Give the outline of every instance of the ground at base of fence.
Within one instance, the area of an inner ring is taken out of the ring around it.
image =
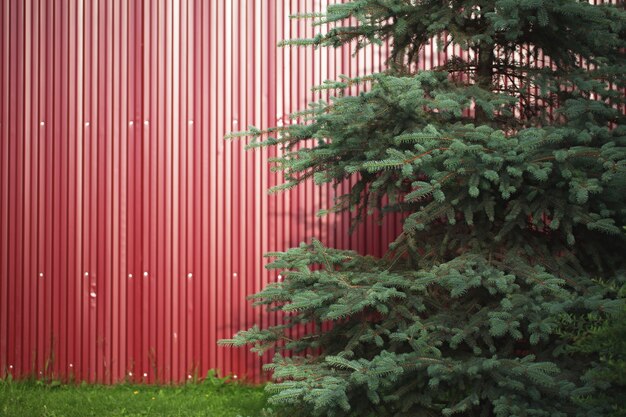
[[[253,417],[266,415],[266,396],[262,387],[230,383],[221,379],[214,378],[200,382],[176,386],[138,385],[123,384],[110,386],[81,384],[61,384],[57,382],[0,380],[0,415],[10,417],[25,416],[58,417],[85,417],[89,416],[108,417],[170,416],[175,417],[227,417],[246,416]]]

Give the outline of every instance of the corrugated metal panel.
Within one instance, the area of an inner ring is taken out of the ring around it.
[[[274,323],[279,319],[251,307],[245,297],[278,277],[264,269],[263,253],[293,246],[316,235],[331,245],[379,254],[398,229],[380,227],[370,221],[349,237],[347,215],[318,220],[313,214],[334,196],[334,191],[309,185],[285,194],[268,196],[265,189],[280,182],[280,174],[270,172],[267,161],[276,150],[244,151],[242,142],[224,142],[224,133],[251,125],[266,127],[287,121],[287,114],[322,96],[311,92],[309,87],[342,73],[358,75],[381,67],[383,53],[371,49],[353,58],[350,50],[277,49],[278,39],[313,35],[309,24],[288,18],[291,13],[324,10],[327,1],[287,0],[252,1],[146,0],[2,0],[0,13],[0,374],[50,376],[108,383],[128,379],[135,381],[179,381],[214,369],[259,380],[260,360],[246,351],[216,347],[216,341],[256,322]]]
[[[354,76],[381,69],[385,51],[371,48],[353,57],[350,48],[333,50],[277,49],[279,39],[312,36],[313,30],[308,23],[289,19],[289,14],[325,10],[328,0],[0,0],[0,375],[38,375],[108,383],[124,380],[151,382],[181,381],[212,369],[260,380],[260,359],[246,351],[218,347],[215,342],[255,323],[275,323],[280,318],[252,308],[245,297],[279,277],[265,270],[262,253],[289,248],[316,235],[329,245],[379,255],[399,230],[397,218],[389,217],[383,228],[371,218],[350,237],[348,214],[320,219],[314,213],[351,185],[347,183],[337,192],[307,184],[288,193],[268,196],[265,191],[280,181],[280,174],[270,172],[267,162],[276,149],[245,152],[241,142],[224,142],[224,133],[251,125],[266,127],[288,122],[286,115],[323,96],[309,91],[312,86],[342,74]],[[446,59],[432,47],[425,50],[420,68],[428,68]]]

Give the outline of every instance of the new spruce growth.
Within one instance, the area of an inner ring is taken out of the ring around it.
[[[290,415],[341,416],[603,416],[603,403],[579,400],[609,387],[583,376],[594,366],[598,354],[565,349],[571,338],[558,328],[564,317],[620,312],[624,304],[609,287],[596,285],[593,277],[622,280],[626,242],[622,232],[626,219],[626,130],[624,113],[626,12],[614,6],[596,6],[572,0],[487,0],[483,1],[361,0],[329,6],[326,14],[301,16],[331,27],[315,38],[284,41],[284,45],[340,46],[354,41],[359,48],[371,43],[390,42],[389,71],[360,78],[325,82],[320,88],[338,92],[331,102],[312,103],[308,110],[293,115],[292,124],[264,131],[255,128],[232,136],[254,136],[250,146],[279,146],[283,151],[274,162],[285,174],[284,190],[308,180],[338,185],[352,176],[357,184],[326,211],[353,210],[357,222],[376,208],[381,213],[404,212],[404,228],[383,260],[325,247],[318,241],[276,254],[270,267],[281,270],[285,279],[255,295],[258,304],[286,314],[283,325],[242,331],[224,343],[238,346],[252,344],[255,351],[279,350],[273,362],[272,402],[285,405]],[[430,71],[416,72],[421,48],[430,43],[459,45],[465,52]],[[314,330],[295,340],[288,338],[290,329],[304,325]],[[364,83],[368,90],[355,97],[344,94],[348,86]]]

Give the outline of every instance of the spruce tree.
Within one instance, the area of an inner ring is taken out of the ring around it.
[[[403,212],[403,230],[381,259],[326,247],[316,240],[271,256],[276,259],[268,266],[280,270],[284,280],[270,285],[254,296],[257,304],[286,314],[282,325],[244,330],[222,343],[239,346],[251,344],[256,352],[278,351],[269,368],[276,383],[268,385],[272,402],[292,416],[603,416],[607,410],[603,403],[578,401],[608,387],[584,378],[598,359],[597,353],[568,350],[572,338],[560,329],[566,319],[590,314],[607,315],[623,310],[623,302],[610,287],[596,284],[598,277],[622,281],[626,240],[621,231],[626,222],[626,130],[624,113],[626,13],[622,8],[570,0],[356,0],[328,6],[326,14],[299,16],[330,28],[311,39],[285,40],[285,46],[337,47],[354,42],[358,45],[390,43],[388,70],[360,78],[341,78],[319,86],[335,93],[331,102],[317,102],[292,117],[292,124],[266,130],[252,129],[231,136],[253,136],[250,147],[273,146],[283,150],[273,162],[285,175],[285,183],[275,190],[290,188],[310,179],[319,184],[340,184],[352,177],[355,185],[325,210],[329,212],[352,211],[357,221],[372,213]],[[416,71],[421,49],[431,41],[441,48],[456,44],[467,53],[449,56],[446,63],[429,71]],[[288,337],[290,329],[304,325],[313,330],[295,340]],[[357,96],[346,95],[347,88],[358,83],[367,87]]]

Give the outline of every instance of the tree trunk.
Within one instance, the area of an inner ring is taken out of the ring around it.
[[[482,88],[489,91],[493,91],[493,65],[495,56],[493,45],[486,45],[478,50],[478,64],[476,69],[475,80],[476,84]],[[475,120],[477,124],[485,124],[490,120],[490,116],[480,107],[476,106],[475,111]]]

